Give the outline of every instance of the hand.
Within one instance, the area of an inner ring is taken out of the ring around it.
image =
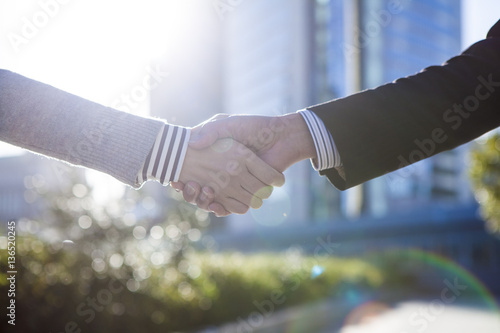
[[[293,164],[301,160],[315,157],[316,153],[313,141],[308,128],[301,115],[295,113],[278,117],[256,116],[236,116],[218,115],[199,125],[193,129],[190,144],[190,148],[201,149],[208,146],[220,138],[231,137],[247,146],[266,162],[279,171],[283,171]],[[179,190],[183,190],[184,199],[189,202],[196,203],[200,208],[211,210],[218,216],[228,215],[227,211],[220,202],[213,202],[213,190],[208,187],[201,188],[196,182],[188,182],[185,186],[181,183],[173,183],[172,186]]]
[[[259,158],[251,150],[230,138],[226,138],[215,141],[207,147],[200,149],[188,148],[179,180],[183,183],[193,181],[210,188],[211,198],[226,208],[224,213],[235,213],[242,214],[248,211],[249,207],[258,208],[262,205],[262,200],[268,198],[272,192],[272,186],[282,186],[284,182],[284,176]]]
[[[253,151],[266,162],[277,170],[282,172],[292,165],[301,160],[315,157],[316,152],[313,141],[308,128],[301,115],[294,113],[281,116],[262,116],[240,115],[233,116],[225,115],[217,115],[192,129],[189,147],[197,149],[203,149],[214,143],[217,139],[226,138],[232,138],[246,146]]]

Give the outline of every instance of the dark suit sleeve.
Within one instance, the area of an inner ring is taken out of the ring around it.
[[[485,39],[474,44],[461,54],[449,60],[441,66],[434,66],[427,68],[415,75],[399,79],[392,83],[308,108],[322,119],[326,127],[331,133],[342,160],[345,177],[340,177],[336,169],[329,169],[322,172],[338,188],[342,190],[346,189],[436,154],[442,151],[452,149],[477,137],[500,125],[500,21],[493,26]]]

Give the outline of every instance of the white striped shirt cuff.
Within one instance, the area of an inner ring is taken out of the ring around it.
[[[154,144],[137,176],[137,183],[140,184],[148,180],[154,180],[158,181],[163,185],[168,185],[170,181],[178,181],[186,153],[191,131],[191,129],[173,125],[165,124],[161,129]]]
[[[331,134],[326,128],[322,120],[312,111],[305,109],[297,112],[302,115],[308,127],[314,142],[315,148],[316,148],[317,158],[310,160],[315,170],[320,171],[333,168],[341,168],[342,163]]]

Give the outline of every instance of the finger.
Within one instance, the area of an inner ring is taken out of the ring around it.
[[[279,187],[283,186],[285,182],[285,178],[283,174],[270,166],[265,162],[261,159],[257,157],[248,159],[247,167],[250,173],[260,180],[263,184]]]
[[[251,161],[255,159],[260,160],[254,153],[244,146],[237,145],[238,152],[243,158],[243,163],[237,162],[232,166],[230,174],[235,177],[241,182],[241,186],[253,196],[261,199],[265,199],[269,198],[273,191],[273,187],[263,182],[256,176],[251,171],[251,165],[249,169],[248,164],[253,162]],[[261,160],[261,164],[263,168],[269,169],[274,173],[274,169]],[[278,172],[276,172],[279,176],[283,176]]]
[[[170,184],[175,190],[179,192],[179,191],[183,191],[184,189],[184,183],[183,183],[179,181],[180,182],[171,182]]]
[[[189,142],[189,147],[199,150],[209,147],[216,142],[219,137],[218,132],[214,130],[214,131],[206,128],[202,128],[195,132],[194,133],[194,129],[191,133],[191,136]]]
[[[245,214],[250,209],[249,205],[244,204],[240,201],[230,197],[224,197],[226,198],[222,198],[220,202],[226,210],[232,213],[239,214]]]
[[[265,185],[252,175],[246,178],[242,177],[241,181],[245,181],[247,185],[241,185],[243,192],[238,193],[235,195],[233,195],[233,198],[237,199],[244,204],[248,204],[251,208],[257,209],[261,207],[263,203],[263,199],[267,198],[270,194],[268,188],[272,188],[272,187]],[[249,181],[248,178],[252,178]]]
[[[184,187],[183,194],[184,201],[195,204],[199,196],[201,191],[201,186],[197,183],[198,182],[188,181]]]
[[[259,198],[254,196],[254,194],[246,189],[246,188],[239,183],[234,184],[223,189],[224,196],[235,201],[237,201],[241,204],[246,207],[259,208],[262,204],[262,200]],[[247,178],[253,179],[253,182],[260,182],[252,175],[247,173],[239,176],[235,181],[241,181]],[[216,200],[223,204],[228,211],[234,212],[234,210],[229,207],[223,202],[223,198]],[[251,181],[252,180],[246,180]]]
[[[263,200],[257,197],[258,196],[253,196],[251,202],[250,207],[254,209],[256,209],[260,208],[263,204]]]
[[[256,209],[257,209],[261,207],[263,203],[262,199],[252,194],[242,187],[240,187],[240,190],[234,193],[228,193],[228,198],[235,200],[233,201],[237,201],[241,204],[246,207],[250,207]],[[230,208],[226,206],[225,206],[229,210],[235,212]],[[243,214],[245,213],[241,213],[239,214]]]
[[[273,186],[265,186],[263,187],[262,187],[254,193],[254,195],[262,199],[268,199],[271,195],[274,189]]]
[[[230,117],[230,114],[222,113],[218,113],[220,114],[217,114],[210,118],[208,121],[213,121],[222,119]]]
[[[214,190],[210,187],[203,187],[202,191],[201,192],[196,201],[197,206],[205,210],[209,211],[209,205],[213,202],[215,198],[215,194]]]
[[[230,114],[224,113],[218,113],[194,127],[195,130],[210,122],[217,120],[222,119],[229,117],[230,117]]]
[[[229,114],[217,114],[205,122],[196,127],[191,130],[191,136],[189,142],[189,146],[195,149],[203,149],[208,147],[215,143],[217,139],[226,137],[230,136],[230,132],[225,128],[225,124],[216,121],[229,117]]]
[[[213,202],[208,206],[209,210],[213,212],[216,216],[220,217],[227,216],[231,214],[231,212],[227,211],[221,204],[217,202]]]
[[[272,193],[274,188],[261,182],[260,180],[254,177],[251,181],[247,181],[241,186],[244,188],[251,194],[256,197],[263,200],[269,198]]]
[[[195,133],[199,131],[207,124],[211,122],[213,122],[220,119],[226,118],[230,116],[229,114],[219,113],[206,120],[192,128],[191,130]]]

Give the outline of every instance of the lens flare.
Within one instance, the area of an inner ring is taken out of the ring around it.
[[[324,272],[324,267],[318,265],[314,265],[311,270],[311,279],[314,279],[319,276]]]
[[[423,277],[421,281],[414,281],[415,288],[432,287],[431,291],[421,297],[425,300],[418,307],[431,310],[433,314],[444,312],[444,307],[467,303],[473,301],[474,309],[478,308],[500,316],[500,309],[493,295],[483,283],[472,273],[451,259],[438,254],[418,249],[410,249],[408,250],[397,250],[386,252],[382,256],[395,256],[401,263],[413,268]],[[394,299],[401,305],[396,308],[377,299],[381,297],[373,296],[367,300],[361,291],[348,289],[343,294],[344,299],[350,304],[352,309],[344,319],[342,332],[351,331],[355,325],[364,324],[381,316],[390,309],[402,314],[401,308],[414,306],[415,300],[420,298],[415,291],[408,290],[409,296],[395,295],[385,295],[385,299]],[[401,322],[392,317],[392,322],[385,323],[388,332],[390,325],[408,325],[408,316],[414,315],[413,311],[410,315],[404,315]],[[408,298],[412,304],[407,304],[404,298]],[[442,296],[445,289],[447,293]],[[416,319],[411,316],[416,324]],[[384,317],[386,321],[391,319]]]

